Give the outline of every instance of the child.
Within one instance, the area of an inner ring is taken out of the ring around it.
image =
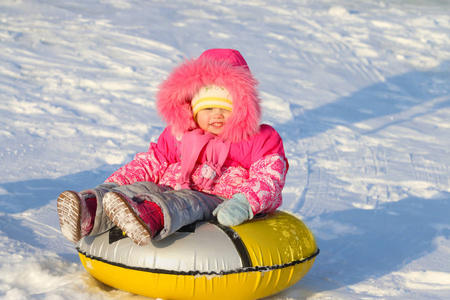
[[[196,60],[187,61],[177,67],[161,85],[157,97],[157,110],[168,124],[156,143],[151,143],[148,152],[137,154],[134,159],[111,175],[104,184],[81,192],[65,191],[59,197],[57,203],[61,229],[65,237],[75,243],[84,236],[99,234],[116,225],[137,244],[144,245],[153,240],[163,239],[183,226],[198,220],[209,220],[215,217],[223,225],[236,226],[258,214],[273,211],[282,204],[282,193],[288,166],[280,136],[271,126],[259,124],[261,111],[255,80],[239,51],[228,49],[212,49],[206,51]]]

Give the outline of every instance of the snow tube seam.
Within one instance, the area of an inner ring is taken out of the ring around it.
[[[280,265],[264,266],[248,267],[227,271],[216,272],[186,271],[176,271],[160,269],[156,269],[139,267],[134,267],[119,263],[113,262],[88,254],[77,247],[76,250],[81,254],[87,258],[109,264],[115,266],[127,269],[139,271],[149,272],[157,274],[181,275],[198,276],[217,276],[234,274],[250,272],[260,272],[269,271],[273,270],[280,269],[300,264],[313,259],[319,254],[320,250],[318,247],[314,253],[308,257],[303,259],[294,261],[284,264]]]
[[[253,267],[253,265],[251,261],[250,255],[247,248],[238,233],[230,227],[226,226],[223,225],[216,221],[208,221],[212,224],[213,224],[224,232],[229,238],[236,248],[237,251],[241,259],[242,263],[243,268]]]

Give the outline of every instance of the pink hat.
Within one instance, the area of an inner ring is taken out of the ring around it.
[[[244,58],[240,53],[239,51],[231,49],[211,49],[204,51],[199,58],[199,60],[202,59],[209,59],[225,61],[232,66],[237,66],[242,67],[249,71],[250,73],[250,70],[247,63]]]

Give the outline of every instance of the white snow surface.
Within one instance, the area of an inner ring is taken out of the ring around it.
[[[298,215],[314,232],[321,252],[310,272],[299,283],[269,299],[449,299],[450,292],[450,1],[376,0],[210,0],[145,1],[141,0],[0,0],[0,299],[139,299],[143,297],[108,287],[92,278],[82,267],[74,247],[61,235],[56,208],[56,197],[64,190],[80,190],[100,184],[119,166],[131,160],[136,152],[146,151],[150,141],[155,141],[165,125],[155,111],[155,93],[159,84],[174,67],[186,59],[195,58],[208,48],[235,48],[243,54],[259,81],[264,110],[263,121],[275,127],[283,137],[290,165],[282,209]]]

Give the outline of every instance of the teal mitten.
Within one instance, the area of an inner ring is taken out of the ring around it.
[[[242,194],[235,194],[232,198],[222,203],[213,211],[213,215],[216,216],[220,224],[227,226],[236,226],[240,224],[245,221],[253,218],[253,213],[250,205],[246,197]]]

